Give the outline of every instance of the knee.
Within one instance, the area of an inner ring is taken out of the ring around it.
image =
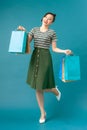
[[[43,93],[43,90],[36,90],[36,93]]]

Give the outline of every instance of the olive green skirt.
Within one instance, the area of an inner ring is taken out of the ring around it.
[[[32,54],[30,63],[28,71],[27,80],[27,82],[32,88],[40,90],[54,88],[55,86],[54,76],[53,69],[52,60],[51,55],[49,49],[37,48],[35,48]]]

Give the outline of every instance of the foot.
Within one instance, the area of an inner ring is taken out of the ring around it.
[[[61,93],[56,85],[56,88],[53,88],[52,91],[56,96],[57,100],[59,101],[61,97]]]
[[[39,120],[40,125],[41,123],[45,123],[46,119],[46,112],[43,114],[42,114]]]
[[[57,87],[56,88],[57,93],[58,91],[58,95],[56,95],[57,100],[60,101],[61,95],[61,93]]]

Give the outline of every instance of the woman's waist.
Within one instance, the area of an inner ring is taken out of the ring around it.
[[[36,48],[49,49],[50,48],[50,44],[37,43],[35,43],[34,46]]]
[[[50,50],[45,48],[38,47],[34,47],[34,52],[39,53],[50,53]]]
[[[49,51],[49,48],[41,47],[34,47],[35,50],[40,50],[45,51]]]

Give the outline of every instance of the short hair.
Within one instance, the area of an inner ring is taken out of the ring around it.
[[[51,12],[48,12],[42,17],[44,17],[49,14],[53,15],[53,21],[52,22],[56,21],[55,20],[56,14],[55,14]],[[40,20],[42,21],[43,18]]]

